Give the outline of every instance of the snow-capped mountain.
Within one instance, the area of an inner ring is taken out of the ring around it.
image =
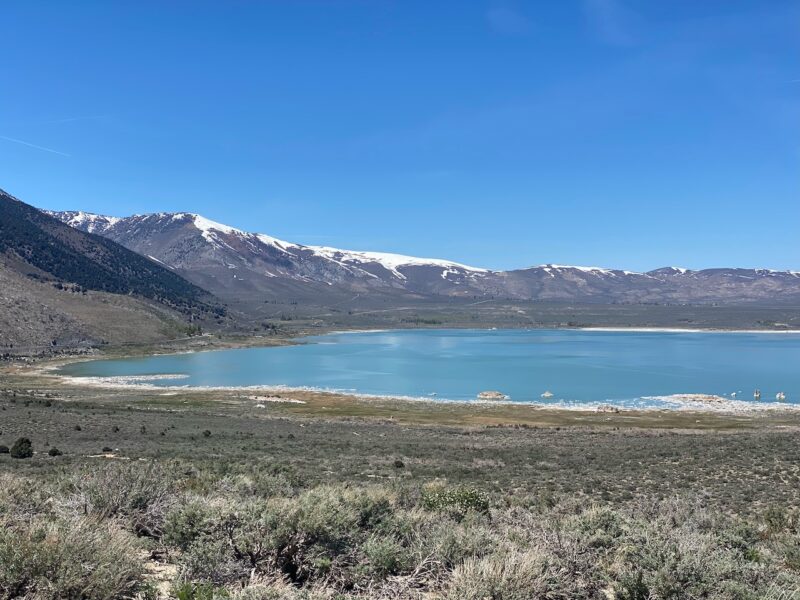
[[[439,296],[471,298],[493,297],[520,300],[584,301],[608,303],[691,303],[768,301],[777,303],[800,300],[800,272],[759,269],[711,269],[696,271],[675,267],[667,267],[643,273],[615,269],[549,264],[509,271],[492,271],[439,259],[430,259],[378,252],[353,251],[291,243],[263,234],[246,232],[191,213],[157,213],[121,218],[69,211],[49,213],[75,228],[107,237],[174,270],[191,281],[224,298],[259,297],[305,300],[312,299],[325,303],[361,294],[394,299]]]
[[[76,228],[107,237],[135,251],[174,269],[200,285],[223,296],[252,292],[272,292],[288,286],[297,291],[299,283],[310,290],[319,284],[358,293],[380,291],[396,293],[466,295],[481,293],[483,286],[477,284],[489,271],[445,260],[420,258],[380,252],[362,252],[296,244],[262,234],[245,232],[191,213],[160,213],[118,218],[79,212],[51,212],[53,216]]]

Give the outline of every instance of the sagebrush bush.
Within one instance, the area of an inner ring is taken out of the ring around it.
[[[176,500],[176,485],[179,479],[175,471],[152,462],[142,463],[119,463],[109,463],[98,468],[77,473],[70,479],[66,503],[75,513],[91,515],[101,519],[123,518],[135,534],[150,537],[160,537],[168,510]]]
[[[184,551],[188,549],[195,541],[212,536],[219,525],[218,515],[220,510],[207,501],[199,499],[192,499],[183,504],[176,506],[166,514],[163,530],[163,541]]]
[[[570,578],[561,570],[557,560],[540,550],[530,550],[525,552],[516,552],[497,554],[478,559],[469,559],[465,561],[454,570],[451,577],[446,596],[448,600],[529,600],[537,598],[590,598],[594,596],[594,590],[579,589],[576,581]]]
[[[220,537],[218,538],[205,538],[194,543],[181,555],[179,565],[180,569],[179,576],[184,583],[209,583],[215,585],[230,585],[245,581],[249,576],[252,569],[245,560],[237,558],[226,540]]]
[[[7,598],[25,597],[40,600],[59,600],[72,598],[106,600],[112,598],[132,598],[144,585],[144,568],[139,558],[139,550],[130,536],[110,523],[100,523],[80,517],[52,522],[37,520],[30,523],[0,523],[0,597]]]
[[[382,580],[391,575],[395,575],[407,570],[411,565],[409,553],[395,537],[375,535],[370,538],[360,547],[365,559],[361,564],[362,573],[370,579]]]
[[[728,517],[713,514],[701,507],[670,501],[640,508],[632,514],[628,532],[615,555],[615,564],[611,572],[617,581],[615,587],[623,597],[635,588],[645,597],[659,600],[698,597],[713,599],[744,598],[758,598],[758,590],[764,590],[780,576],[774,565],[770,565],[761,560],[746,530],[732,526]]]
[[[433,484],[422,489],[422,504],[427,510],[449,511],[464,515],[469,511],[486,512],[489,508],[489,499],[486,494],[474,488],[462,487],[449,487],[438,484]]]

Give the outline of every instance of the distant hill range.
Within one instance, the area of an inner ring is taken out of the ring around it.
[[[90,234],[71,227],[0,190],[0,355],[5,349],[23,346],[40,347],[58,347],[121,341],[146,342],[173,337],[197,330],[193,323],[204,323],[222,319],[226,313],[223,304],[207,292],[156,261],[144,257],[103,236]]]
[[[428,259],[377,252],[360,252],[286,242],[264,234],[245,232],[190,213],[158,213],[119,218],[80,212],[68,211],[48,213],[74,228],[105,237],[166,266],[197,285],[225,299],[249,297],[323,301],[361,294],[406,301],[433,297],[557,301],[601,303],[737,304],[748,303],[784,304],[800,302],[800,272],[734,268],[690,270],[670,266],[643,273],[614,269],[550,264],[509,271],[493,271],[439,259]]]

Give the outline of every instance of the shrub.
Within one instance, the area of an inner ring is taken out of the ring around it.
[[[208,581],[217,584],[232,584],[247,578],[251,571],[262,574],[276,572],[285,575],[290,582],[303,583],[324,580],[337,581],[337,586],[345,588],[364,575],[373,573],[380,577],[399,568],[402,551],[399,544],[373,542],[365,545],[370,535],[390,529],[393,510],[388,493],[378,490],[349,489],[335,486],[322,486],[308,491],[295,498],[273,498],[266,501],[250,500],[211,516],[201,514],[203,509],[178,510],[168,518],[165,538],[188,547],[182,558],[181,574],[185,579]],[[367,569],[359,572],[355,567],[365,558],[362,547],[369,553]]]
[[[288,584],[279,581],[274,582],[269,585],[258,584],[254,585],[248,585],[234,594],[234,600],[347,600],[351,598],[355,599],[357,597],[337,594],[329,590],[320,590],[298,589]],[[362,595],[357,598],[364,598]]]
[[[176,478],[175,474],[154,463],[112,463],[93,470],[77,473],[71,480],[71,494],[68,501],[75,511],[105,519],[121,517],[127,520],[129,527],[138,535],[160,538],[167,512],[175,498],[175,490]]]
[[[43,600],[59,600],[65,598],[79,598],[89,600],[104,600],[110,598],[129,598],[142,588],[144,581],[144,566],[137,557],[138,551],[130,538],[110,524],[100,524],[81,518],[53,523],[35,522],[31,524],[0,527],[0,598],[28,597]]]
[[[437,511],[449,511],[463,515],[469,511],[488,512],[489,506],[488,496],[478,490],[466,487],[451,488],[435,484],[422,489],[422,506],[428,510]]]
[[[451,600],[529,600],[533,598],[583,598],[594,597],[576,587],[577,583],[567,574],[562,572],[554,559],[540,551],[532,550],[525,552],[516,552],[492,555],[481,559],[468,559],[454,570],[449,584],[446,599]]]
[[[620,513],[605,507],[593,507],[569,519],[564,525],[581,537],[582,541],[590,547],[599,548],[611,548],[624,533],[625,522]]]
[[[53,447],[48,450],[48,455],[52,457],[55,457],[60,456],[64,453],[58,449],[59,448]]]
[[[362,545],[362,551],[366,559],[364,572],[371,577],[384,580],[387,576],[397,574],[406,568],[408,559],[406,551],[398,541],[392,537],[372,536]]]
[[[449,570],[468,558],[478,558],[490,553],[497,544],[496,535],[488,524],[479,513],[473,513],[464,517],[456,516],[456,521],[436,515],[434,521],[431,514],[426,513],[427,519],[420,522],[418,526],[420,534],[420,540],[415,540],[414,547],[417,554],[417,560],[421,561],[429,556],[444,568]]]
[[[205,437],[210,437],[212,434],[210,430],[207,429],[203,431],[202,434]]]
[[[8,446],[0,444],[0,454],[8,454],[10,451]]]
[[[760,561],[758,548],[748,539],[749,534],[740,527],[732,527],[725,517],[713,515],[704,509],[681,503],[663,502],[636,513],[616,557],[613,573],[617,582],[614,587],[621,597],[635,599],[640,597],[674,599],[690,597],[716,599],[763,597],[757,593],[776,580],[778,573],[767,564]]]
[[[262,497],[291,496],[294,488],[290,473],[273,473],[261,471],[248,475],[240,475],[223,478],[217,486],[226,494],[233,494],[243,497]]]
[[[394,462],[394,467],[398,469],[401,469],[405,467],[405,466],[404,462],[400,459],[396,459]]]
[[[212,585],[204,584],[184,583],[174,587],[172,591],[172,596],[178,600],[217,600],[230,598],[229,592],[223,588],[218,588]]]
[[[193,581],[221,585],[237,583],[246,580],[250,573],[251,568],[245,561],[237,559],[232,551],[229,542],[222,538],[212,539],[205,538],[194,543],[180,557],[179,571],[181,578]],[[186,596],[191,599],[197,596]]]
[[[23,437],[18,439],[17,439],[10,449],[10,454],[12,458],[23,459],[33,457],[33,448],[30,439]]]
[[[198,539],[212,534],[218,524],[215,520],[213,512],[206,502],[197,500],[178,506],[167,514],[163,530],[163,542],[173,545],[185,551]]]

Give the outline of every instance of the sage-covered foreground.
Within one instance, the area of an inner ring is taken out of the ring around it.
[[[0,453],[0,598],[352,599],[357,598],[504,600],[595,598],[641,599],[682,598],[800,599],[800,449],[794,425],[737,425],[736,431],[683,431],[605,427],[459,426],[401,424],[385,420],[296,416],[275,407],[221,401],[192,404],[189,396],[108,402],[97,390],[85,400],[65,400],[66,391],[0,392],[0,442],[23,456]],[[31,441],[32,455],[15,441],[24,437]]]
[[[441,598],[454,599],[605,598],[788,598],[800,584],[800,540],[793,512],[772,506],[759,519],[740,519],[712,510],[696,499],[641,499],[625,507],[590,505],[571,499],[514,498],[486,494],[476,487],[455,487],[444,484],[351,486],[340,484],[302,488],[281,472],[219,475],[170,464],[117,462],[43,479],[6,475],[1,478],[0,587],[5,598],[156,598],[161,591],[179,598]]]

